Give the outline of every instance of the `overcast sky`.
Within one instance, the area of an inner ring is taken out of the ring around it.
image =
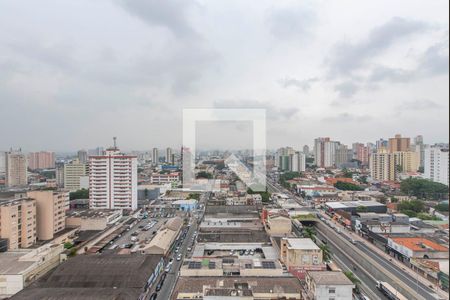
[[[127,150],[181,145],[183,108],[267,108],[267,140],[269,148],[290,145],[298,148],[304,144],[312,145],[314,137],[328,136],[348,144],[356,141],[367,142],[399,133],[412,137],[421,133],[428,143],[447,141],[449,120],[449,0],[366,1],[354,0],[317,1],[215,0],[113,0],[39,1],[1,0],[0,8],[0,148],[21,147],[26,150],[45,150],[65,151],[111,145],[112,136],[118,136],[119,146]],[[226,145],[236,148],[249,137],[238,138],[241,126],[226,125],[197,144],[205,146]]]

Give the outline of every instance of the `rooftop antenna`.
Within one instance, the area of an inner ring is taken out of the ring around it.
[[[113,137],[113,141],[114,149],[117,149],[117,137]]]

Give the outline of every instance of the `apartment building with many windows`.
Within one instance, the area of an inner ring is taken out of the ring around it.
[[[64,189],[71,191],[75,191],[80,189],[84,187],[83,182],[83,178],[87,178],[88,174],[88,164],[80,162],[77,158],[69,163],[64,165],[63,173],[64,183]]]
[[[433,181],[441,183],[449,186],[449,150],[448,146],[446,147],[437,146],[433,146],[425,149],[424,158],[424,177]]]
[[[36,202],[36,214],[37,222],[36,231],[38,240],[49,240],[53,239],[54,235],[65,229],[66,210],[69,208],[69,194],[67,191],[45,190],[27,191],[27,197],[34,199]]]
[[[96,156],[90,156],[89,161],[89,183],[90,209],[126,209],[133,210],[137,209],[137,156],[126,155],[122,153],[115,147],[106,150],[104,155]]]
[[[0,199],[0,238],[8,240],[8,250],[12,250],[22,248],[27,248],[33,245],[36,241],[37,236],[36,229],[36,202],[34,199],[30,199],[26,197],[20,197],[16,198],[12,198],[4,199]]]
[[[27,171],[27,159],[26,155],[21,152],[21,150],[16,151],[12,151],[5,153],[5,183],[7,187],[23,187],[28,184]]]

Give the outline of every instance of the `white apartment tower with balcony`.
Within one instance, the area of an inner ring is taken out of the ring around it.
[[[137,209],[137,157],[128,155],[121,153],[117,147],[113,147],[106,150],[103,155],[89,157],[89,164],[90,168],[89,175],[89,204],[91,209],[122,209],[133,210]]]
[[[449,185],[449,150],[448,146],[443,147],[438,145],[435,146],[427,147],[424,152],[424,178],[447,185]]]

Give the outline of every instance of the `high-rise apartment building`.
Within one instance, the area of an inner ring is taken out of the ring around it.
[[[423,168],[425,164],[425,147],[424,140],[422,135],[419,135],[414,138],[414,143],[411,147],[411,151],[414,151],[419,153],[420,159],[420,167],[422,167]]]
[[[26,155],[22,153],[20,149],[17,151],[11,151],[6,153],[5,166],[5,182],[6,186],[11,187],[22,187],[27,185],[27,160]]]
[[[388,151],[392,153],[395,152],[403,152],[410,151],[410,138],[405,138],[400,135],[400,134],[396,134],[394,138],[389,138],[388,147]]]
[[[419,166],[419,157],[418,153],[409,151],[398,152],[390,153],[385,151],[385,152],[372,153],[370,159],[370,170],[371,176],[373,180],[382,181],[394,181],[398,180],[399,174],[409,172],[414,172],[418,170]]]
[[[154,165],[158,165],[159,163],[159,153],[158,148],[153,148],[152,153],[152,164]]]
[[[336,167],[340,168],[344,165],[350,161],[349,158],[349,150],[347,146],[342,144],[339,144],[336,149],[335,156],[335,163]]]
[[[354,157],[352,158],[356,159],[361,162],[362,165],[368,166],[369,162],[369,158],[371,153],[369,146],[367,146],[361,143],[354,143],[352,147],[354,155]]]
[[[275,166],[279,168],[281,170],[287,170],[291,169],[291,164],[290,166],[291,161],[290,156],[295,154],[297,152],[291,147],[281,147],[283,148],[279,148],[275,154]]]
[[[137,157],[123,154],[115,147],[106,150],[103,156],[91,156],[89,159],[89,184],[90,208],[95,209],[129,209],[133,210],[137,209]]]
[[[25,197],[17,197],[19,198],[0,199],[0,238],[8,239],[8,250],[13,250],[21,248],[27,248],[33,245],[36,241],[36,201]]]
[[[32,152],[28,154],[28,168],[32,170],[43,169],[51,169],[55,168],[55,153],[53,152],[45,151],[41,151],[39,152]]]
[[[310,152],[310,149],[308,145],[304,145],[303,148],[303,153],[307,156],[309,156]]]
[[[5,174],[6,168],[6,152],[2,151],[0,151],[0,175],[1,175]]]
[[[314,143],[314,147],[315,163],[318,167],[324,168],[335,167],[336,150],[340,142],[331,141],[329,137],[324,138],[319,138],[315,139]]]
[[[79,190],[82,188],[88,187],[83,185],[83,179],[88,177],[89,173],[88,172],[88,163],[81,163],[77,158],[69,163],[65,164],[63,173],[64,179],[64,187],[66,190],[73,191]]]
[[[433,181],[441,183],[449,186],[449,148],[440,146],[433,146],[425,148],[424,153],[424,177]]]
[[[65,229],[65,221],[66,217],[65,213],[69,206],[69,193],[65,191],[47,190],[36,190],[27,192],[28,197],[36,201],[36,231],[38,240],[52,240],[55,234]]]
[[[64,186],[64,168],[65,164],[61,162],[59,162],[55,164],[56,171],[55,169],[55,171],[56,183],[58,187],[63,188]]]
[[[79,150],[77,153],[78,160],[82,163],[88,163],[88,156],[89,156],[87,151],[85,150]]]
[[[297,151],[289,156],[290,161],[289,164],[289,171],[296,172],[304,172],[306,169],[306,156],[304,153],[300,152]]]
[[[377,140],[376,143],[376,151],[387,151],[388,145],[388,141],[381,138],[382,139]]]
[[[166,147],[166,151],[165,162],[168,164],[174,164],[173,158],[173,153],[172,148],[168,147],[167,149]]]

